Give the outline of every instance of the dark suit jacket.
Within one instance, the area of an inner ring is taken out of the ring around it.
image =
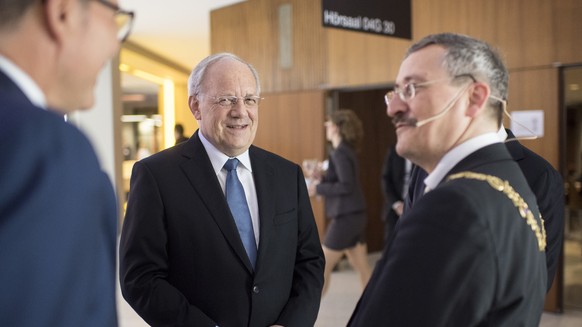
[[[189,138],[183,135],[182,135],[176,140],[175,144],[180,144],[178,143],[186,142],[188,139]]]
[[[512,132],[507,128],[508,140],[512,140],[505,143],[513,159],[517,162],[536,198],[540,213],[544,219],[544,224],[547,236],[546,258],[547,272],[547,291],[551,288],[562,248],[563,238],[565,201],[564,194],[563,181],[561,175],[544,159],[518,142]],[[417,198],[421,197],[425,187],[424,180],[428,174],[420,168],[416,167],[411,174],[411,185],[405,207],[406,212]]]
[[[0,71],[0,281],[0,325],[8,326],[116,326],[115,283],[115,257],[117,218],[115,197],[108,177],[101,170],[96,156],[88,140],[78,129],[64,121],[63,117],[34,106],[8,77]]]
[[[255,273],[252,269],[218,180],[197,132],[190,140],[137,162],[133,168],[129,198],[120,244],[120,275],[122,292],[127,301],[146,322],[155,326],[264,327],[275,323],[290,327],[312,326],[317,316],[323,281],[324,259],[301,167],[273,154],[253,146],[249,150],[258,199],[260,222],[260,239]]]
[[[331,218],[350,213],[361,212],[365,210],[365,200],[362,191],[359,175],[359,165],[356,153],[351,147],[342,142],[338,146],[330,155],[329,166],[320,183],[316,189],[318,194],[325,196],[325,210],[327,218]]]
[[[536,197],[539,210],[543,217],[547,236],[546,258],[546,262],[548,274],[547,289],[551,288],[555,275],[563,243],[565,206],[564,184],[561,174],[551,166],[552,165],[543,158],[519,143],[518,141],[510,141],[505,143],[514,160],[518,163],[529,185]],[[507,128],[508,139],[514,139],[515,135]]]
[[[472,179],[445,180],[440,185],[420,198],[406,215],[401,217],[396,230],[384,251],[384,258],[378,263],[351,319],[349,326],[382,326],[387,324],[400,326],[538,326],[543,308],[546,283],[545,253],[539,250],[537,237],[507,195],[495,189],[486,182]],[[518,166],[511,157],[503,144],[493,144],[475,152],[457,164],[448,175],[465,171],[494,175],[506,181],[523,197],[536,218],[537,224],[541,224],[535,198]]]
[[[388,234],[393,230],[399,217],[391,207],[398,201],[404,201],[402,192],[404,187],[404,177],[406,172],[405,159],[397,154],[394,146],[392,146],[386,155],[383,167],[381,182],[382,189],[385,197],[385,202],[382,219],[384,220],[386,229],[385,240],[386,242]]]

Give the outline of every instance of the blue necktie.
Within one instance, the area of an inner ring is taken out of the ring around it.
[[[227,175],[225,188],[226,198],[240,235],[241,239],[254,270],[257,254],[257,250],[250,212],[246,199],[243,187],[238,177],[236,168],[237,168],[239,161],[235,157],[234,159],[228,159],[224,166],[228,173]]]

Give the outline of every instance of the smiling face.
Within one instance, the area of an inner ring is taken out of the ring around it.
[[[466,116],[463,107],[467,104],[466,90],[467,84],[453,83],[451,77],[444,67],[443,62],[446,51],[442,46],[431,45],[409,55],[402,63],[396,81],[396,86],[401,88],[407,83],[421,83],[431,81],[438,81],[429,85],[417,88],[414,98],[404,102],[397,95],[392,99],[387,111],[389,116],[393,118],[397,135],[397,143],[396,148],[398,153],[430,172],[442,157],[446,153],[460,141],[472,118]],[[452,106],[450,111],[440,118],[418,127],[412,124],[416,121],[421,121],[436,116],[450,105]]]
[[[207,68],[200,95],[190,97],[189,102],[191,110],[198,122],[201,132],[208,141],[227,156],[234,157],[239,155],[248,149],[254,140],[258,125],[258,106],[248,107],[240,100],[231,106],[223,107],[218,104],[215,97],[224,96],[235,96],[239,98],[257,95],[257,86],[255,78],[248,66],[237,60],[226,58],[214,63]]]

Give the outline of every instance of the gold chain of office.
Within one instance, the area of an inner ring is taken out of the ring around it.
[[[541,227],[529,208],[528,205],[518,192],[515,191],[508,181],[505,181],[495,176],[471,172],[462,172],[449,176],[447,180],[451,180],[463,178],[489,182],[487,183],[496,190],[504,193],[511,200],[518,210],[521,217],[526,220],[527,223],[535,234],[538,242],[539,250],[544,251],[546,247],[546,233],[544,225],[543,226],[544,221],[540,214]]]

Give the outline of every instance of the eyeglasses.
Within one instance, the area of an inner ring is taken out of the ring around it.
[[[115,19],[117,27],[118,32],[117,33],[117,38],[120,42],[124,42],[130,34],[132,27],[134,19],[134,12],[121,9],[118,5],[105,0],[93,0],[115,11]]]
[[[235,106],[241,99],[244,105],[249,108],[254,108],[258,106],[260,101],[262,98],[258,96],[247,96],[243,97],[231,96],[220,96],[216,97],[210,96],[210,98],[214,99],[218,105],[225,108]]]
[[[450,77],[429,81],[418,83],[408,83],[401,87],[396,86],[393,90],[389,91],[385,94],[384,99],[387,106],[393,99],[395,95],[398,95],[401,100],[406,102],[414,98],[416,94],[417,89],[425,87],[443,81],[452,80],[463,77],[467,77],[471,78],[475,82],[476,82],[475,78],[469,74],[460,74],[462,75],[457,75],[451,78]]]

